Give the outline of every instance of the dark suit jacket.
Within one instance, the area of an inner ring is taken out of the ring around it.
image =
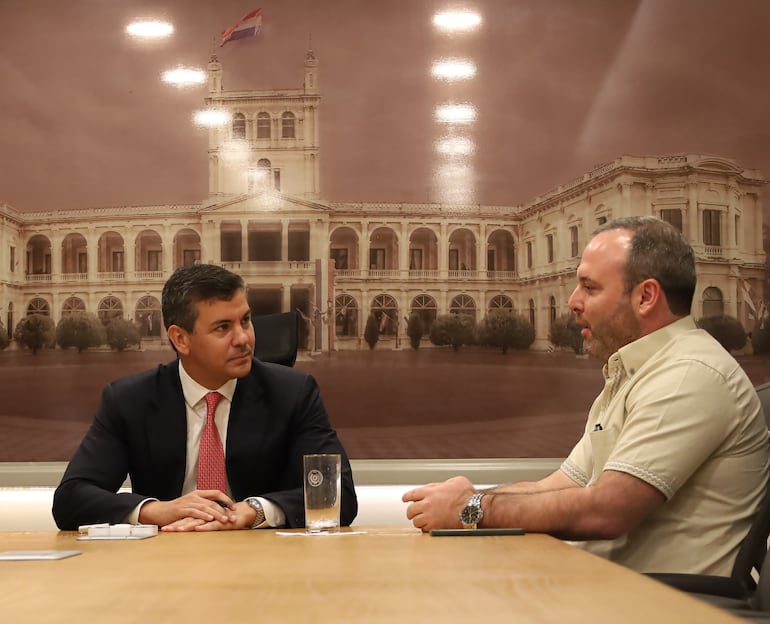
[[[100,406],[93,423],[70,462],[54,495],[53,516],[60,530],[76,530],[79,525],[101,522],[120,523],[135,506],[148,497],[169,500],[180,497],[185,473],[187,434],[186,410],[177,361],[115,381],[104,388]],[[330,423],[315,380],[309,374],[287,367],[255,360],[250,373],[237,382],[230,413],[225,454],[228,480],[234,500],[240,501],[250,496],[261,496],[278,504],[285,512],[287,526],[304,527],[303,455],[313,453],[340,453],[342,457],[341,523],[348,526],[357,514],[357,502],[349,460]],[[116,493],[128,475],[131,479],[132,493]]]

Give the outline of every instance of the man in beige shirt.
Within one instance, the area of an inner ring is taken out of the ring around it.
[[[627,217],[602,225],[585,248],[577,274],[578,284],[568,303],[580,322],[587,351],[604,362],[605,387],[590,409],[584,434],[558,471],[537,482],[512,483],[481,492],[462,476],[406,492],[407,516],[421,530],[480,525],[486,527],[511,526],[579,541],[582,547],[639,571],[697,573],[729,575],[741,541],[747,532],[766,489],[770,459],[767,429],[755,391],[739,364],[705,331],[697,329],[690,314],[696,279],[693,249],[675,228],[653,217]]]

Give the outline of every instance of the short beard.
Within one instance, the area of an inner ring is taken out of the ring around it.
[[[584,341],[586,350],[589,354],[598,359],[603,363],[607,362],[612,354],[616,352],[622,347],[638,339],[641,335],[641,327],[633,313],[629,301],[625,300],[619,302],[609,319],[591,327],[591,340]],[[593,331],[598,328],[598,332]]]

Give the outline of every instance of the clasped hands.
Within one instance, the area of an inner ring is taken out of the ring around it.
[[[139,514],[139,521],[144,524],[156,524],[165,532],[201,531],[234,530],[250,527],[256,518],[256,512],[247,504],[243,502],[236,503],[225,494],[217,490],[196,490],[178,498],[168,501],[148,501],[142,507]]]
[[[462,526],[458,516],[476,490],[467,478],[458,476],[441,483],[431,483],[407,492],[402,497],[403,502],[412,503],[407,507],[406,514],[408,519],[412,521],[413,525],[424,532],[429,532],[434,529],[458,528]]]

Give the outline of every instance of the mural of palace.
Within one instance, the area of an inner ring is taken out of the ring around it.
[[[511,309],[528,317],[537,330],[534,348],[547,348],[550,321],[566,312],[581,251],[596,225],[618,216],[653,214],[677,226],[691,242],[697,255],[698,285],[693,310],[695,317],[725,313],[737,317],[748,330],[753,326],[753,303],[764,301],[765,255],[763,248],[762,174],[727,158],[706,155],[622,156],[542,194],[526,205],[496,206],[447,204],[339,203],[321,198],[320,174],[318,58],[309,50],[305,58],[303,88],[291,90],[225,91],[222,85],[223,67],[214,56],[208,66],[208,107],[230,111],[228,125],[209,129],[209,197],[200,204],[126,207],[23,213],[0,203],[0,317],[9,333],[24,314],[43,313],[58,319],[77,310],[92,311],[105,321],[117,315],[137,320],[145,337],[165,340],[160,313],[160,292],[173,269],[194,262],[218,263],[241,274],[249,286],[249,301],[255,314],[299,309],[308,321],[305,347],[312,350],[362,349],[365,320],[374,313],[382,334],[378,349],[405,345],[406,317],[417,311],[427,328],[438,314],[468,314],[479,320],[492,308]]]

